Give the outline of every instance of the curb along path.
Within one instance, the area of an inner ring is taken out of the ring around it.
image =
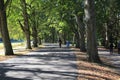
[[[32,52],[29,53],[25,55],[19,56],[3,61],[0,62],[0,80],[77,80],[78,73],[77,72],[77,64],[75,55],[73,50],[63,47],[65,48],[59,48],[57,44],[45,44],[45,48],[43,48],[39,50]]]

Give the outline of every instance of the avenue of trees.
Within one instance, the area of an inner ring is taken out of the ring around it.
[[[5,53],[5,55],[12,55],[14,54],[12,48],[10,40],[11,39],[23,40],[26,41],[26,49],[32,49],[31,45],[33,45],[33,47],[38,47],[39,44],[44,41],[45,42],[50,42],[55,43],[53,42],[58,42],[58,39],[61,38],[64,44],[65,42],[66,44],[66,40],[70,41],[71,43],[75,43],[77,48],[80,48],[80,51],[87,51],[88,59],[88,60],[92,62],[101,63],[101,61],[98,54],[97,46],[103,46],[107,48],[109,47],[109,43],[114,43],[114,44],[117,49],[117,44],[120,39],[120,4],[120,0],[0,0],[0,28],[1,36],[3,41]],[[33,44],[31,44],[31,39],[33,42]]]

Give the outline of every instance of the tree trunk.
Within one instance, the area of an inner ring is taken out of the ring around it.
[[[96,35],[96,31],[95,27],[96,29],[95,15],[94,4],[94,0],[85,0],[85,10],[84,8],[85,14],[85,19],[87,30],[87,49],[88,59],[90,62],[101,63],[101,61],[99,57],[97,48]]]
[[[35,25],[32,30],[33,31],[32,36],[33,34],[33,47],[38,47],[38,42],[37,35],[37,31]]]
[[[13,52],[12,45],[11,44],[9,35],[7,25],[7,20],[5,7],[4,2],[4,0],[0,0],[0,29],[1,33],[4,46],[5,54],[6,55],[13,55],[14,53]]]
[[[52,43],[56,42],[55,41],[55,28],[53,26],[51,29],[52,37],[51,35],[52,39]]]
[[[82,52],[86,51],[85,44],[85,35],[84,37],[85,33],[85,28],[82,21],[80,20],[80,16],[78,15],[76,15],[76,22],[77,22],[80,34],[80,51],[84,51]]]
[[[42,38],[38,37],[38,44],[41,45],[42,43],[41,39]]]
[[[27,42],[26,43],[26,49],[31,49],[31,45],[30,36],[30,30],[28,18],[27,9],[25,0],[19,0],[21,1],[22,13],[23,11],[24,24],[25,25],[21,26],[23,30],[23,31],[25,34]]]
[[[36,17],[35,12],[35,10],[33,10],[33,14],[32,17],[33,15],[32,22],[33,22],[32,25],[32,31],[33,43],[33,47],[38,47],[38,37],[37,39],[38,35],[37,29],[36,20],[35,15]]]
[[[76,46],[74,47],[79,48],[80,48],[80,36],[78,31],[76,31],[75,34],[75,40]]]
[[[66,44],[66,37],[67,35],[65,31],[63,33],[63,42],[61,43]]]
[[[70,29],[74,32],[75,36],[75,46],[76,48],[80,48],[80,35],[78,26],[76,25],[74,21],[71,20],[69,21],[68,22],[70,26]]]
[[[26,39],[26,49],[31,49],[31,44],[30,37],[30,33],[28,32],[25,33]]]

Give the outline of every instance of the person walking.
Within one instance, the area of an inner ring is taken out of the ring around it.
[[[118,54],[120,54],[120,40],[118,43]]]
[[[109,50],[110,48],[110,52],[111,56],[113,53],[113,46],[114,48],[113,43],[110,43]]]
[[[61,48],[62,41],[59,37],[59,47]]]
[[[70,44],[70,42],[68,41],[66,41],[66,47],[69,48]]]

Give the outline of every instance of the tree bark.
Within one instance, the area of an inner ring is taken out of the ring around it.
[[[78,28],[74,29],[75,39],[75,45],[76,43],[75,47],[77,48],[80,48],[80,34],[78,29],[76,29]],[[76,24],[75,26],[77,26]]]
[[[76,30],[75,35],[75,40],[76,46],[74,47],[79,48],[80,48],[80,37],[79,32],[80,31]]]
[[[80,48],[80,35],[78,26],[76,25],[74,19],[73,21],[72,19],[68,21],[70,28],[74,33],[75,35],[75,46],[76,48]]]
[[[9,34],[7,26],[7,20],[6,13],[6,9],[4,4],[4,0],[0,0],[0,29],[1,33],[4,46],[5,54],[6,55],[13,55],[14,54],[13,51],[12,46],[10,40]]]
[[[42,43],[41,39],[42,38],[38,37],[38,44],[41,45]]]
[[[34,8],[32,15],[33,16],[31,20],[32,20],[32,31],[33,43],[33,47],[38,47],[38,37],[37,39],[38,35],[37,28],[36,18],[35,15],[36,17],[35,10]]]
[[[52,37],[51,35],[52,39],[52,43],[56,42],[55,41],[55,28],[53,26],[51,29]]]
[[[96,28],[95,15],[94,0],[85,0],[85,4],[84,2],[85,7],[84,12],[85,10],[85,19],[87,30],[87,49],[88,59],[90,62],[101,63],[101,61],[99,57],[97,48],[96,35]]]
[[[28,16],[26,4],[25,0],[20,0],[21,2],[22,11],[24,20],[24,26],[23,24],[24,31],[23,32],[25,33],[26,39],[26,49],[31,49],[31,45],[30,36],[30,29],[29,25]]]
[[[38,38],[37,33],[37,31],[35,25],[32,29],[33,33],[32,32],[33,38],[33,47],[38,47],[38,41],[37,36]]]
[[[85,44],[85,35],[84,37],[85,33],[85,28],[82,21],[80,20],[80,16],[78,15],[74,16],[76,17],[76,22],[77,22],[80,34],[80,51],[84,51],[82,52],[86,51]]]

